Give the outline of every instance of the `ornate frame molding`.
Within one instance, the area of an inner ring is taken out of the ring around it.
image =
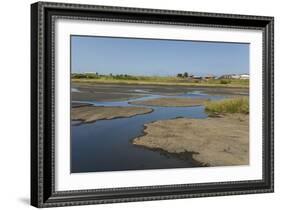
[[[179,11],[118,7],[44,2],[39,2],[31,5],[31,102],[32,106],[31,121],[31,205],[38,207],[46,207],[93,204],[124,202],[201,197],[273,192],[274,186],[274,149],[273,145],[274,135],[274,77],[273,73],[274,63],[274,31],[274,18],[272,17],[225,14]],[[122,22],[175,25],[207,27],[235,28],[249,30],[263,30],[263,36],[263,159],[263,179],[248,181],[174,185],[139,187],[61,191],[55,191],[55,169],[54,165],[55,151],[54,137],[55,129],[55,100],[54,96],[55,86],[55,72],[54,57],[55,47],[54,40],[55,32],[54,23],[59,18]]]

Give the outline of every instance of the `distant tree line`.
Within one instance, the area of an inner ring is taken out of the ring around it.
[[[115,79],[123,80],[121,79],[128,80],[138,80],[138,77],[126,74],[120,74],[114,75],[111,73],[108,75],[101,75],[97,73],[74,73],[70,76],[74,79],[99,79],[104,78],[104,79],[108,78]]]
[[[92,79],[96,79],[100,77],[101,76],[97,73],[74,73],[70,76],[75,79],[87,79],[85,78]]]
[[[189,77],[189,74],[186,72],[182,73],[178,73],[177,76],[177,77],[181,78],[185,78]]]
[[[138,80],[138,77],[126,74],[118,74],[116,75],[112,75],[111,77],[115,79],[119,79],[122,80],[122,79],[126,80],[130,79],[128,80]]]

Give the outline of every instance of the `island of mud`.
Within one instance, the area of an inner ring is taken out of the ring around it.
[[[103,120],[108,120],[118,118],[122,118],[135,116],[137,115],[150,113],[154,110],[153,109],[144,107],[109,107],[95,106],[89,105],[85,106],[86,105],[82,106],[74,107],[71,110],[71,116],[72,120],[77,121],[81,121],[85,123],[96,122],[94,121]]]
[[[184,152],[193,152],[193,159],[206,165],[211,166],[220,166],[243,165],[249,164],[249,116],[244,114],[226,114],[219,117],[209,117],[205,119],[196,119],[182,118],[167,120],[162,120],[146,124],[145,123],[144,135],[136,138],[133,140],[133,144],[143,146],[150,149],[161,149],[170,153],[176,153],[181,154]]]

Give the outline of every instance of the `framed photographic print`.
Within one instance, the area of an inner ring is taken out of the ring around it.
[[[31,205],[38,207],[46,207],[183,198],[273,192],[273,98],[273,17],[162,10],[58,3],[39,2],[31,5],[31,93],[32,97],[31,134]]]

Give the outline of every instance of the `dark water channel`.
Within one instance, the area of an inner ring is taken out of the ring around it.
[[[162,169],[165,168],[183,168],[200,166],[191,157],[183,159],[171,154],[168,154],[162,151],[154,151],[138,146],[132,145],[131,140],[141,135],[144,128],[144,124],[159,120],[173,119],[178,117],[199,118],[206,118],[207,116],[204,110],[204,106],[188,107],[170,107],[148,106],[152,108],[153,112],[147,114],[139,115],[128,118],[123,118],[108,120],[102,120],[92,123],[86,123],[78,124],[74,121],[71,130],[71,173],[82,172],[115,171],[124,170]],[[142,98],[116,102],[88,102],[100,106],[135,106],[127,103],[133,100],[142,100],[150,98],[164,97],[157,95],[149,95]],[[221,99],[223,96],[213,96],[196,92],[192,92],[175,97],[200,98],[207,98],[213,100]]]

